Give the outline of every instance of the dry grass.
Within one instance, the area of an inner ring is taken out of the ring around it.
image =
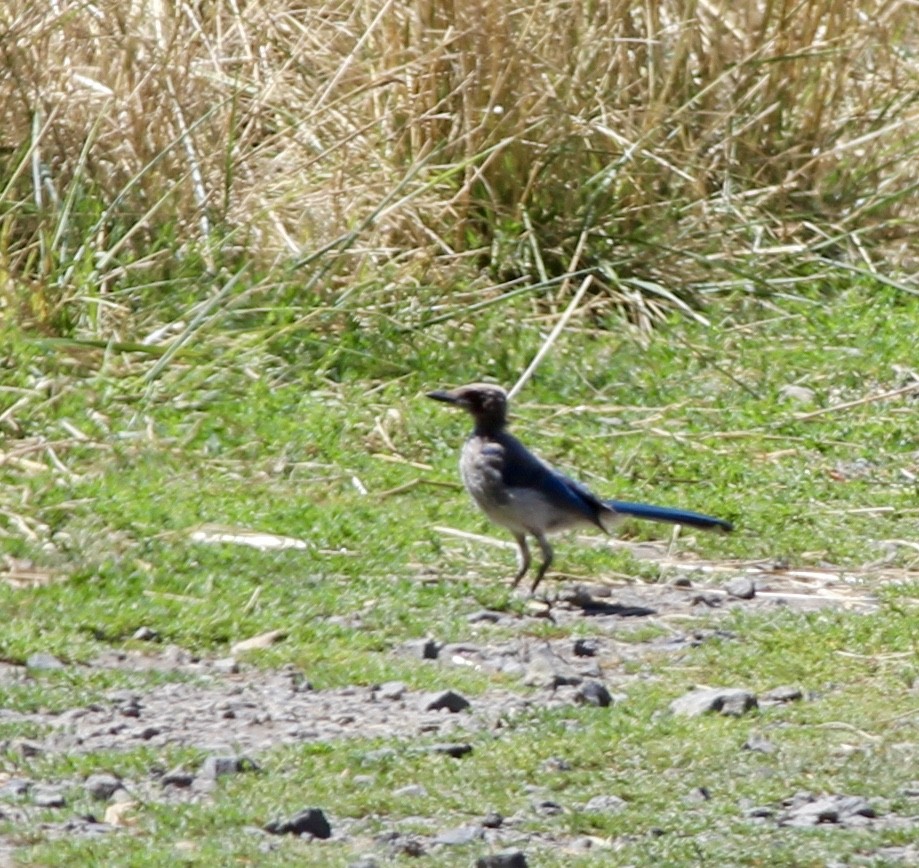
[[[869,271],[916,264],[907,240],[915,228],[919,169],[919,26],[914,1],[663,0],[644,4],[619,0],[471,0],[461,3],[402,0],[345,0],[186,3],[175,0],[60,0],[46,4],[9,0],[0,11],[0,296],[32,286],[31,316],[49,321],[48,283],[69,303],[92,287],[97,311],[117,288],[171,278],[174,259],[194,255],[213,271],[245,255],[261,275],[290,260],[309,264],[307,285],[331,296],[387,266],[402,285],[445,280],[487,264],[493,275],[547,277],[587,265],[620,300],[638,294],[666,305],[668,293],[728,284],[764,288],[763,272],[800,272],[800,262],[832,260]]]

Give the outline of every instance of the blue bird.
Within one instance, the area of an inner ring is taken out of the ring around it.
[[[501,387],[488,384],[471,384],[454,389],[428,392],[427,397],[463,408],[474,419],[474,429],[463,446],[460,461],[461,476],[466,489],[487,517],[513,534],[519,550],[519,569],[512,582],[515,588],[532,564],[526,536],[535,537],[544,558],[530,589],[534,592],[552,563],[553,550],[547,538],[547,534],[580,526],[593,526],[607,532],[624,516],[727,532],[734,529],[729,521],[692,511],[615,500],[603,501],[582,485],[572,480],[526,449],[520,441],[507,431],[507,394]]]

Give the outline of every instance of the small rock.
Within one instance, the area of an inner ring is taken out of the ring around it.
[[[742,746],[742,749],[767,754],[771,754],[776,752],[777,748],[775,744],[761,735],[753,733],[749,736]]]
[[[63,794],[60,790],[49,787],[35,787],[32,792],[32,800],[34,805],[41,808],[61,808],[66,806],[66,800]]]
[[[369,765],[387,762],[396,758],[397,754],[396,749],[384,747],[364,752],[361,758],[361,765]]]
[[[46,752],[43,746],[35,742],[25,739],[14,739],[9,746],[25,758],[32,758],[40,756]]]
[[[531,652],[529,663],[526,674],[523,680],[524,684],[531,686],[554,688],[565,685],[578,685],[583,678],[567,662],[552,650],[550,646],[546,645]]]
[[[150,642],[159,640],[159,633],[156,631],[146,626],[142,626],[133,633],[132,638],[138,641],[146,641]]]
[[[322,810],[315,808],[303,810],[288,820],[274,820],[266,824],[264,828],[268,833],[280,835],[284,834],[299,835],[308,834],[321,839],[329,839],[332,833],[330,825]]]
[[[449,846],[456,846],[467,845],[483,838],[484,834],[484,830],[481,826],[475,825],[468,825],[445,831],[440,833],[434,839],[432,843]]]
[[[101,801],[107,801],[122,785],[121,780],[115,775],[108,773],[97,773],[89,776],[84,783],[84,788],[87,794],[92,798]]]
[[[586,812],[607,814],[618,813],[627,807],[627,802],[618,796],[612,795],[600,795],[592,798],[584,805],[582,810]]]
[[[795,826],[813,826],[821,824],[835,824],[857,826],[864,825],[867,820],[876,818],[876,812],[865,799],[859,796],[833,795],[816,796],[802,791],[785,802],[788,810],[780,820],[780,825]]]
[[[756,594],[756,586],[753,580],[745,576],[740,576],[731,580],[725,584],[724,588],[729,597],[733,597],[738,599],[749,600],[754,598]]]
[[[501,620],[501,614],[500,613],[488,610],[483,610],[470,614],[467,618],[467,622],[471,624],[484,622],[491,623],[496,623]]]
[[[566,772],[571,771],[573,767],[569,761],[561,757],[557,757],[553,756],[548,758],[541,764],[541,768],[546,771],[559,772]]]
[[[711,799],[710,791],[705,786],[701,786],[693,789],[687,794],[686,801],[691,804],[696,803],[702,803]]]
[[[134,738],[148,741],[162,733],[162,728],[151,725],[139,727],[130,731],[129,735]]]
[[[597,639],[579,638],[575,640],[573,647],[573,653],[578,657],[593,657],[597,655],[600,649],[600,643]]]
[[[461,695],[451,690],[446,690],[438,692],[431,693],[424,696],[420,704],[421,711],[437,711],[445,709],[453,713],[457,713],[463,710],[470,708],[470,703]]]
[[[20,798],[26,795],[32,788],[32,782],[26,779],[13,777],[8,780],[0,786],[0,799],[7,800]]]
[[[528,868],[528,864],[524,852],[520,850],[508,850],[502,852],[486,855],[478,858],[476,862],[476,868]]]
[[[406,652],[421,659],[430,660],[438,659],[442,645],[433,638],[425,638],[427,639],[414,640],[406,643],[402,646]]]
[[[59,670],[65,668],[65,664],[55,656],[49,653],[40,652],[31,655],[26,659],[26,668],[42,671]]]
[[[671,586],[678,588],[687,588],[692,587],[692,582],[688,576],[680,576],[676,578],[671,582]]]
[[[379,868],[379,863],[373,856],[367,855],[358,857],[357,859],[347,864],[347,868]]]
[[[378,698],[386,700],[398,700],[403,697],[407,689],[405,684],[400,681],[390,681],[379,686],[375,693]]]
[[[392,795],[399,798],[418,797],[422,797],[427,795],[427,791],[425,787],[419,784],[410,784],[392,791]]]
[[[237,674],[240,670],[239,660],[232,656],[220,658],[213,661],[211,665],[214,671],[221,674]]]
[[[762,701],[770,703],[786,703],[801,700],[803,697],[803,691],[797,687],[785,685],[770,689],[762,697]]]
[[[210,756],[206,758],[201,768],[200,777],[206,780],[216,780],[218,777],[240,773],[259,770],[259,766],[252,760],[243,756],[225,755],[223,756]]]
[[[467,743],[445,743],[431,745],[429,749],[431,753],[447,755],[456,758],[460,758],[473,752],[473,748],[471,744]]]
[[[691,606],[704,606],[710,608],[716,608],[720,607],[722,601],[719,595],[702,593],[697,593],[692,596],[690,602]]]
[[[160,783],[163,787],[172,786],[179,788],[185,788],[189,787],[194,783],[195,775],[178,767],[168,772],[160,778]]]
[[[504,821],[503,815],[495,811],[490,811],[482,819],[481,824],[483,827],[493,829],[500,828]]]
[[[695,690],[673,701],[670,705],[671,712],[678,715],[694,717],[710,712],[719,712],[726,715],[737,716],[757,707],[758,703],[755,695],[745,689],[737,688],[704,688]]]
[[[534,805],[536,812],[544,816],[552,816],[560,814],[564,812],[564,808],[556,802],[547,799],[539,802]]]
[[[578,689],[575,695],[575,702],[601,707],[607,707],[611,705],[613,701],[611,695],[605,685],[597,681],[588,681],[581,685]]]

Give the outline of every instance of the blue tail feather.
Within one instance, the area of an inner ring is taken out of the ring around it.
[[[708,515],[686,510],[657,506],[646,504],[613,500],[606,501],[606,505],[621,514],[649,520],[677,524],[682,524],[706,530],[721,530],[727,532],[733,530],[733,525],[728,521]]]

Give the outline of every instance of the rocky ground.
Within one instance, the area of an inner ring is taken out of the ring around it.
[[[0,772],[0,816],[23,830],[52,808],[60,810],[60,822],[43,824],[44,834],[79,835],[117,834],[130,807],[139,801],[181,802],[210,799],[217,777],[256,771],[265,752],[280,745],[353,738],[391,738],[458,757],[472,749],[467,740],[476,730],[495,728],[530,708],[585,703],[603,706],[620,702],[636,667],[622,665],[648,655],[677,654],[722,632],[718,616],[741,606],[760,611],[784,605],[804,609],[830,607],[869,612],[876,604],[863,584],[831,570],[791,571],[772,565],[694,565],[670,584],[579,587],[563,590],[550,606],[534,600],[523,617],[483,610],[469,615],[469,641],[444,645],[434,636],[393,650],[437,669],[443,683],[440,690],[421,694],[398,682],[317,691],[298,670],[262,671],[233,658],[202,660],[176,647],[162,648],[149,630],[149,653],[108,651],[89,665],[98,668],[172,673],[178,677],[144,690],[112,690],[103,700],[57,713],[0,711],[0,724],[27,723],[35,738],[7,740],[4,753],[26,757],[176,746],[198,748],[208,757],[196,768],[160,768],[145,779],[123,780],[102,773],[83,781],[33,779]],[[431,823],[430,834],[405,838],[397,832],[367,839],[365,866],[396,852],[423,852],[485,837],[500,852],[489,865],[523,865],[538,836],[517,830],[521,818],[484,815],[470,825],[448,830]],[[799,825],[905,823],[919,832],[919,819],[886,818],[856,794],[796,794],[786,804],[758,807],[757,821]],[[672,703],[673,714],[742,714],[759,704],[806,700],[806,686],[777,684],[767,693],[756,697],[739,684],[728,690],[696,690]],[[326,816],[319,810],[276,820],[261,831],[269,848],[272,834],[305,832],[321,837],[361,836],[361,823]],[[461,666],[503,673],[508,686],[468,698],[452,688],[451,673]],[[562,626],[589,623],[589,639],[534,640],[528,627],[546,617]],[[27,683],[38,669],[62,666],[52,656],[38,654],[25,666],[0,664],[0,684]],[[98,815],[78,815],[67,801],[76,784],[99,804]],[[628,635],[637,623],[662,626],[656,638],[638,642]],[[914,844],[888,854],[891,861],[907,863],[919,854]],[[482,641],[489,623],[500,623],[507,638],[498,642]],[[533,811],[550,813],[564,808],[534,795]],[[617,811],[623,806],[613,796],[590,810]],[[563,842],[574,849],[591,847],[591,840]],[[732,580],[712,583],[713,574],[729,571]],[[766,741],[748,748],[769,751]]]

